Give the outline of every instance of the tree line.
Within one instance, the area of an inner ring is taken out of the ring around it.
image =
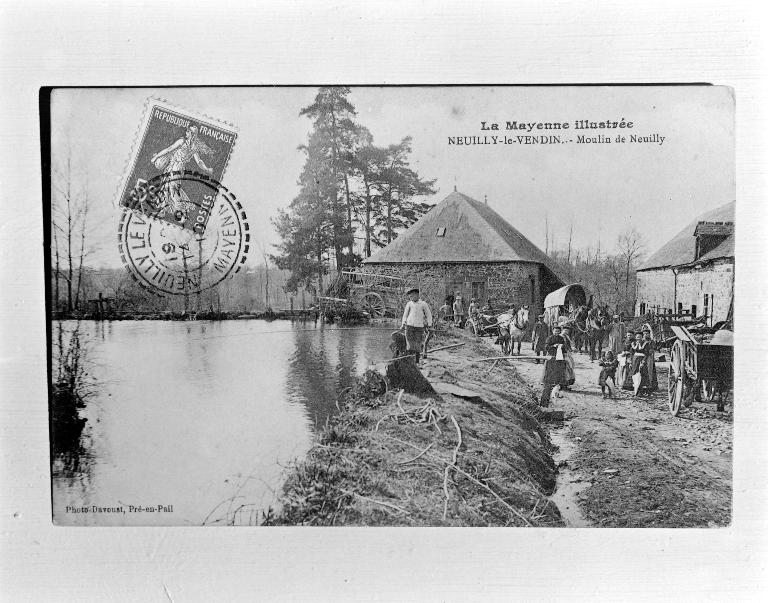
[[[300,287],[286,288],[290,273],[269,265],[265,247],[259,244],[263,263],[257,266],[251,266],[209,290],[174,296],[160,296],[140,286],[125,268],[98,268],[93,266],[99,244],[103,244],[106,233],[111,243],[114,230],[113,217],[97,219],[90,202],[88,178],[72,159],[72,153],[68,150],[51,168],[50,255],[50,307],[55,318],[71,318],[94,315],[98,306],[94,303],[101,295],[104,300],[101,310],[107,314],[116,313],[132,314],[181,313],[261,312],[269,310],[309,307],[314,296]]]
[[[636,271],[641,265],[645,255],[645,245],[642,235],[633,227],[626,229],[617,238],[614,247],[607,252],[601,249],[599,241],[595,247],[575,248],[571,245],[572,225],[567,246],[549,249],[549,243],[553,238],[548,227],[548,220],[545,219],[547,251],[559,273],[571,283],[581,284],[593,298],[593,302],[601,305],[605,304],[614,311],[621,312],[626,316],[633,316],[636,298]]]
[[[375,146],[371,132],[356,120],[356,111],[349,99],[349,87],[321,87],[311,104],[300,111],[299,115],[310,119],[313,124],[306,143],[298,148],[304,155],[304,164],[298,179],[299,192],[286,208],[279,211],[272,221],[280,239],[276,253],[270,256],[276,266],[291,273],[286,285],[290,292],[302,286],[317,293],[324,290],[324,277],[331,270],[340,271],[357,265],[375,249],[389,243],[432,207],[422,200],[435,192],[435,180],[425,180],[410,167],[409,158],[412,148],[412,139],[406,135],[398,143],[385,146]],[[362,253],[355,252],[355,240],[362,240]]]
[[[210,289],[200,292],[190,292],[188,296],[178,295],[160,296],[144,288],[123,268],[96,268],[85,266],[72,279],[79,291],[77,295],[73,292],[73,308],[67,311],[66,272],[60,274],[61,284],[57,301],[55,289],[55,274],[51,274],[53,288],[52,295],[52,308],[54,315],[62,318],[89,316],[96,314],[96,306],[90,302],[102,294],[105,301],[105,313],[135,314],[192,313],[243,313],[294,308],[309,308],[313,301],[313,293],[300,289],[292,294],[287,291],[285,286],[290,274],[273,267],[267,268],[260,266],[241,271]]]

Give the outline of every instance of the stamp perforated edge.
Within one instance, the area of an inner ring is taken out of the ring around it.
[[[128,177],[132,172],[137,160],[137,155],[146,135],[148,124],[151,118],[153,106],[157,105],[172,111],[178,112],[197,120],[207,122],[219,128],[231,130],[235,137],[229,151],[228,157],[222,169],[221,178],[222,183],[239,136],[239,129],[233,123],[213,117],[202,112],[188,109],[186,107],[156,96],[149,96],[144,100],[143,115],[135,132],[128,157],[125,162],[117,184],[116,191],[113,198],[113,207],[122,211],[132,211],[122,206],[120,202],[128,186]]]

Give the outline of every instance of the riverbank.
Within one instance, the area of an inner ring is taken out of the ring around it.
[[[269,513],[262,523],[274,525],[481,526],[563,526],[559,511],[549,498],[555,489],[557,469],[551,455],[555,449],[541,421],[533,390],[520,379],[507,361],[474,362],[478,359],[498,356],[486,341],[480,341],[460,331],[450,331],[433,338],[431,348],[461,344],[429,355],[420,369],[437,393],[418,396],[389,389],[380,371],[368,371],[339,401],[339,413],[324,427],[318,441],[292,469],[281,495],[278,511]]]
[[[272,310],[252,312],[224,311],[184,312],[107,312],[99,313],[95,312],[75,313],[54,313],[52,320],[122,321],[158,320],[177,321],[210,320],[214,321],[233,320],[278,320],[282,319],[317,320],[320,316],[319,311],[314,309],[286,309],[284,310]]]

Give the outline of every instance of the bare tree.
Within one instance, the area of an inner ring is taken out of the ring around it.
[[[73,178],[71,152],[67,153],[63,172],[54,169],[52,183],[53,189],[51,215],[54,246],[55,307],[60,305],[60,279],[66,281],[66,311],[70,313],[79,308],[85,259],[91,254],[86,242],[89,225],[88,220],[89,211],[88,186],[87,179],[81,192],[77,197],[73,192]],[[66,266],[62,271],[62,260]]]
[[[78,269],[77,274],[77,285],[75,289],[75,294],[74,307],[79,309],[80,294],[82,283],[83,266],[86,253],[86,228],[88,220],[88,213],[89,209],[88,200],[88,183],[87,176],[81,202],[77,211],[80,224],[80,240],[79,244],[80,248]]]
[[[642,236],[633,226],[619,235],[617,245],[619,258],[622,265],[624,280],[624,301],[627,306],[630,299],[629,291],[630,289],[630,281],[643,255],[644,247]]]
[[[572,239],[573,229],[573,218],[571,218],[568,243],[567,255],[568,275],[570,280],[572,275],[571,256]]]
[[[53,234],[54,254],[54,300],[53,305],[54,311],[59,311],[60,295],[60,282],[61,278],[60,261],[60,255],[58,237],[58,231],[59,229],[53,217],[51,218],[51,229]]]
[[[630,276],[632,269],[642,256],[644,247],[642,235],[633,227],[619,235],[618,242],[618,248],[620,256],[623,260],[625,271],[625,287],[629,286]]]
[[[268,310],[270,306],[269,301],[269,289],[270,285],[269,280],[269,256],[266,247],[263,243],[259,243],[259,248],[263,259],[264,265],[265,284],[264,288],[265,294],[265,310]]]
[[[597,248],[596,253],[597,261],[600,262],[601,254],[601,222],[599,217],[598,216],[597,233]]]

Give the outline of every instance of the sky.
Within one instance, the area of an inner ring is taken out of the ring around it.
[[[732,94],[728,88],[700,86],[578,87],[353,87],[349,99],[357,110],[357,121],[369,128],[377,145],[384,146],[412,136],[411,166],[425,179],[436,179],[437,194],[426,201],[439,202],[455,188],[475,199],[484,200],[540,248],[545,248],[545,215],[549,220],[557,249],[566,245],[572,223],[574,247],[595,247],[599,239],[603,250],[611,251],[620,233],[633,226],[643,235],[647,254],[656,250],[700,213],[735,200]],[[245,207],[254,242],[248,264],[259,263],[260,248],[272,253],[277,237],[269,219],[294,198],[304,157],[296,147],[306,142],[312,123],[298,112],[313,101],[317,88],[266,88],[59,89],[51,97],[51,145],[54,189],[61,180],[68,155],[71,159],[73,188],[87,188],[92,209],[92,266],[121,267],[116,235],[120,212],[117,196],[128,173],[148,99],[157,97],[184,109],[232,124],[239,133],[223,181]],[[449,145],[449,137],[489,136],[516,137],[527,133],[505,129],[507,122],[569,122],[561,144]],[[574,130],[575,121],[632,121],[632,129]],[[626,136],[626,143],[578,144],[578,135]],[[499,124],[500,131],[481,130],[482,122]],[[650,138],[650,142],[629,142],[632,135]]]

